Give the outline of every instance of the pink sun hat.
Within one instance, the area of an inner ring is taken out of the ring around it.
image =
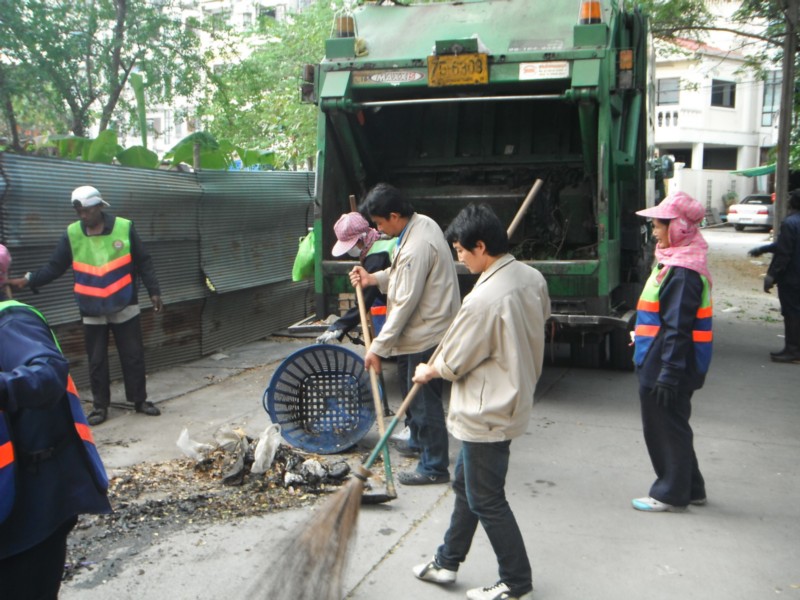
[[[652,218],[668,220],[679,218],[685,219],[688,223],[695,224],[701,222],[705,215],[705,209],[700,203],[684,192],[676,192],[669,195],[658,205],[644,210],[637,211],[636,214],[647,218]]]
[[[359,212],[350,212],[342,215],[334,226],[334,231],[338,240],[333,247],[332,254],[335,257],[343,256],[355,246],[358,240],[362,238],[370,229],[369,223]]]

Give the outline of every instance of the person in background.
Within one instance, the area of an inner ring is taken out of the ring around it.
[[[779,236],[775,242],[751,249],[748,255],[757,257],[767,252],[774,254],[762,286],[767,294],[777,283],[781,312],[784,320],[785,344],[782,350],[770,353],[771,361],[783,363],[800,363],[800,189],[794,189],[789,196],[789,213],[781,224]]]
[[[395,239],[381,239],[381,233],[370,226],[366,219],[359,212],[350,212],[342,215],[333,227],[338,241],[333,246],[332,253],[334,257],[348,256],[359,259],[361,265],[370,273],[383,270],[390,266],[392,253],[397,244]],[[317,343],[328,343],[341,340],[345,334],[360,324],[360,315],[358,305],[351,308],[331,325],[316,339]],[[365,309],[370,310],[374,307],[379,310],[385,306],[386,296],[375,287],[368,287],[363,290]],[[384,315],[386,309],[382,309]]]
[[[133,404],[136,413],[157,417],[161,411],[152,403],[147,401],[145,362],[138,298],[138,278],[142,280],[150,297],[155,312],[163,310],[160,290],[151,258],[130,220],[105,214],[102,208],[110,206],[93,186],[81,186],[72,191],[71,202],[80,220],[71,224],[59,242],[47,265],[35,272],[29,272],[22,278],[10,280],[11,286],[19,290],[28,287],[34,292],[62,275],[71,266],[74,277],[74,291],[84,326],[85,343],[88,356],[93,408],[87,419],[92,426],[106,421],[110,402],[110,381],[108,357],[109,332],[113,332],[121,363],[127,401]]]
[[[653,234],[657,241],[655,252],[657,263],[645,285],[637,306],[634,360],[639,382],[639,392],[644,438],[656,476],[648,496],[632,500],[633,509],[649,512],[682,512],[689,504],[702,505],[706,503],[706,489],[693,446],[693,433],[690,423],[692,394],[703,386],[712,356],[712,324],[711,279],[707,264],[707,245],[698,227],[705,214],[703,206],[684,192],[675,192],[656,206],[636,213],[653,221]]]
[[[478,523],[484,528],[499,565],[499,581],[487,587],[467,591],[468,600],[512,600],[532,598],[532,572],[521,532],[504,493],[512,440],[526,432],[530,420],[535,388],[542,371],[545,341],[545,325],[550,315],[550,300],[546,281],[539,271],[518,261],[510,254],[506,230],[490,207],[469,205],[459,213],[445,232],[459,259],[471,273],[480,275],[443,339],[440,353],[431,364],[419,363],[413,381],[425,384],[438,377],[452,382],[447,425],[451,434],[463,443],[456,464],[453,486],[455,501],[450,523],[442,544],[431,561],[413,568],[414,575],[423,580],[441,584],[454,583],[460,565],[467,557]]]
[[[79,514],[109,514],[111,509],[106,493],[108,481],[69,373],[68,364],[43,316],[30,306],[8,299],[3,290],[10,257],[5,247],[0,245],[0,597],[17,600],[49,600],[57,598],[65,566],[67,537],[75,525]]]
[[[385,183],[378,183],[368,194],[364,202],[365,211],[381,232],[398,240],[391,267],[372,274],[359,265],[349,273],[352,286],[376,286],[387,295],[387,314],[385,323],[364,359],[365,367],[381,371],[381,358],[396,356],[402,389],[408,389],[417,365],[428,360],[460,307],[460,295],[456,271],[451,251],[438,224],[428,217],[417,213],[397,188]],[[420,448],[419,461],[415,471],[400,472],[397,480],[406,485],[419,485],[449,482],[449,444],[442,400],[442,382],[438,379],[423,386],[411,404],[409,449]]]
[[[370,273],[388,268],[391,263],[391,256],[396,244],[395,239],[381,239],[381,233],[370,226],[366,219],[359,212],[350,212],[342,215],[333,227],[337,240],[332,249],[332,256],[339,257],[346,255],[359,259],[361,265]],[[317,343],[323,344],[341,340],[347,333],[360,324],[360,315],[359,308],[356,304],[329,326],[327,330],[315,339]],[[379,324],[385,316],[386,308],[386,296],[375,287],[368,287],[363,290],[365,307],[372,315],[376,334],[380,332]],[[384,416],[389,416],[394,413],[389,409],[386,394],[382,395]]]

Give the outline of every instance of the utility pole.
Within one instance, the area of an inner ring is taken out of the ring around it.
[[[795,69],[796,51],[798,43],[798,14],[800,10],[800,0],[783,0],[782,3],[785,20],[785,36],[783,50],[782,78],[779,127],[778,132],[776,166],[776,191],[774,231],[778,231],[781,223],[786,216],[787,212],[789,176],[789,154],[793,121],[793,112],[795,89]]]

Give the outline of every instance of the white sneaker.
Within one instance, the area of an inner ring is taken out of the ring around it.
[[[390,435],[390,439],[401,441],[408,441],[410,438],[410,428],[406,426],[403,430],[398,433]]]
[[[446,584],[455,583],[457,572],[452,570],[446,569],[438,565],[434,556],[428,563],[418,565],[412,568],[412,570],[416,577],[422,580],[440,584]]]
[[[645,497],[632,500],[632,505],[634,509],[647,512],[684,512],[687,507],[681,506],[676,506],[661,502],[651,497]]]
[[[526,593],[521,596],[515,596],[511,595],[510,590],[506,584],[501,581],[489,587],[479,588],[475,588],[467,591],[467,600],[533,600],[533,591]]]

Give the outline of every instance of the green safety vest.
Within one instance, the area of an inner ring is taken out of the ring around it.
[[[112,231],[108,235],[88,236],[83,233],[79,221],[71,224],[67,230],[73,257],[74,291],[79,308],[83,314],[94,316],[105,315],[117,312],[131,304],[134,296],[133,276],[134,270],[130,239],[131,221],[116,216]]]

